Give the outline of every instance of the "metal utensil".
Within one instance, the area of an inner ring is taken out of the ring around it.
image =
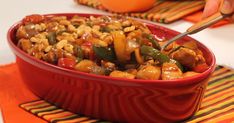
[[[161,51],[162,51],[169,45],[173,42],[187,35],[190,35],[198,32],[216,23],[221,20],[222,20],[227,17],[231,16],[233,14],[224,14],[220,12],[217,12],[217,13],[197,23],[192,26],[186,30],[186,32],[180,34],[167,41],[167,43],[166,43],[162,46]]]

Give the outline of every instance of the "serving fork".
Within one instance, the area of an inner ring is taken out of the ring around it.
[[[161,51],[162,51],[169,45],[175,41],[185,36],[197,33],[197,32],[201,31],[206,28],[220,21],[220,20],[224,20],[222,19],[229,17],[234,13],[230,14],[224,14],[220,12],[218,12],[213,15],[203,20],[196,23],[186,30],[185,32],[178,35],[170,39],[161,47]]]

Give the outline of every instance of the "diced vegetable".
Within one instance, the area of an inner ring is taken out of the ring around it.
[[[126,54],[130,54],[140,47],[140,45],[137,41],[133,40],[127,40],[126,45]]]
[[[169,63],[173,63],[177,65],[183,73],[184,69],[184,67],[177,61],[173,59],[172,60],[171,58]]]
[[[170,60],[170,58],[166,55],[162,53],[158,50],[154,48],[149,46],[143,45],[140,50],[141,50],[141,54],[147,56],[149,56],[154,57],[152,58],[158,60],[161,64],[165,62],[169,62]]]
[[[112,29],[106,26],[101,26],[100,31],[103,32],[111,32],[112,30]]]
[[[114,41],[114,48],[116,56],[119,62],[124,63],[128,62],[126,61],[130,59],[130,54],[126,54],[126,49],[125,51],[126,47],[126,37],[123,32],[119,31],[113,31],[112,34]]]
[[[37,14],[33,14],[28,16],[27,16],[23,19],[23,23],[26,24],[32,23],[35,24],[42,22],[45,18],[44,16]]]
[[[84,42],[81,46],[81,48],[83,52],[83,57],[84,57],[90,60],[94,60],[95,58],[93,49],[92,44],[92,43],[88,41]]]
[[[116,59],[115,55],[114,50],[113,48],[109,48],[103,47],[93,46],[94,53],[96,54],[98,58],[110,61],[114,61]]]
[[[76,62],[74,59],[68,58],[60,58],[58,61],[58,66],[65,68],[72,69],[74,69]]]
[[[90,41],[91,41],[93,45],[104,47],[108,47],[108,44],[106,42],[96,38],[91,38]]]
[[[89,47],[92,47],[92,43],[88,41],[85,42],[81,45],[84,46],[91,48]]]
[[[153,47],[143,45],[141,48],[141,54],[153,57],[153,59],[156,59],[157,60],[162,64],[166,62],[175,63],[181,70],[182,72],[183,70],[183,66],[177,61],[173,59],[170,59],[168,55],[167,57],[167,55],[162,53],[156,49],[152,48]]]
[[[54,45],[57,41],[56,40],[56,33],[54,32],[49,32],[47,37],[50,45]]]
[[[82,49],[80,46],[75,45],[74,50],[75,48],[74,52],[75,50],[75,55],[77,56],[77,60],[79,63],[82,59],[83,61],[84,55]]]
[[[161,48],[158,42],[151,34],[143,33],[143,35],[145,35],[148,40],[152,43],[153,47],[159,50],[161,50]]]
[[[135,50],[134,54],[135,52],[135,56],[137,63],[142,64],[144,61],[140,53],[140,49],[139,48],[135,49]]]

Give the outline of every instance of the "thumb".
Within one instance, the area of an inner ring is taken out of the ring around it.
[[[232,14],[230,13],[234,12],[234,0],[224,0],[223,3],[223,5],[221,7],[221,12],[225,14]]]

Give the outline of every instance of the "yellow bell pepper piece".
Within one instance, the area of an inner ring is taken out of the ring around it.
[[[134,54],[135,52],[136,61],[140,64],[142,64],[144,61],[140,53],[140,49],[138,48],[133,51],[135,51]]]
[[[114,43],[114,47],[116,56],[119,62],[123,63],[127,63],[125,62],[130,59],[130,55],[129,57],[126,53],[126,37],[124,33],[125,32],[119,31],[113,31],[112,33],[111,31]]]

